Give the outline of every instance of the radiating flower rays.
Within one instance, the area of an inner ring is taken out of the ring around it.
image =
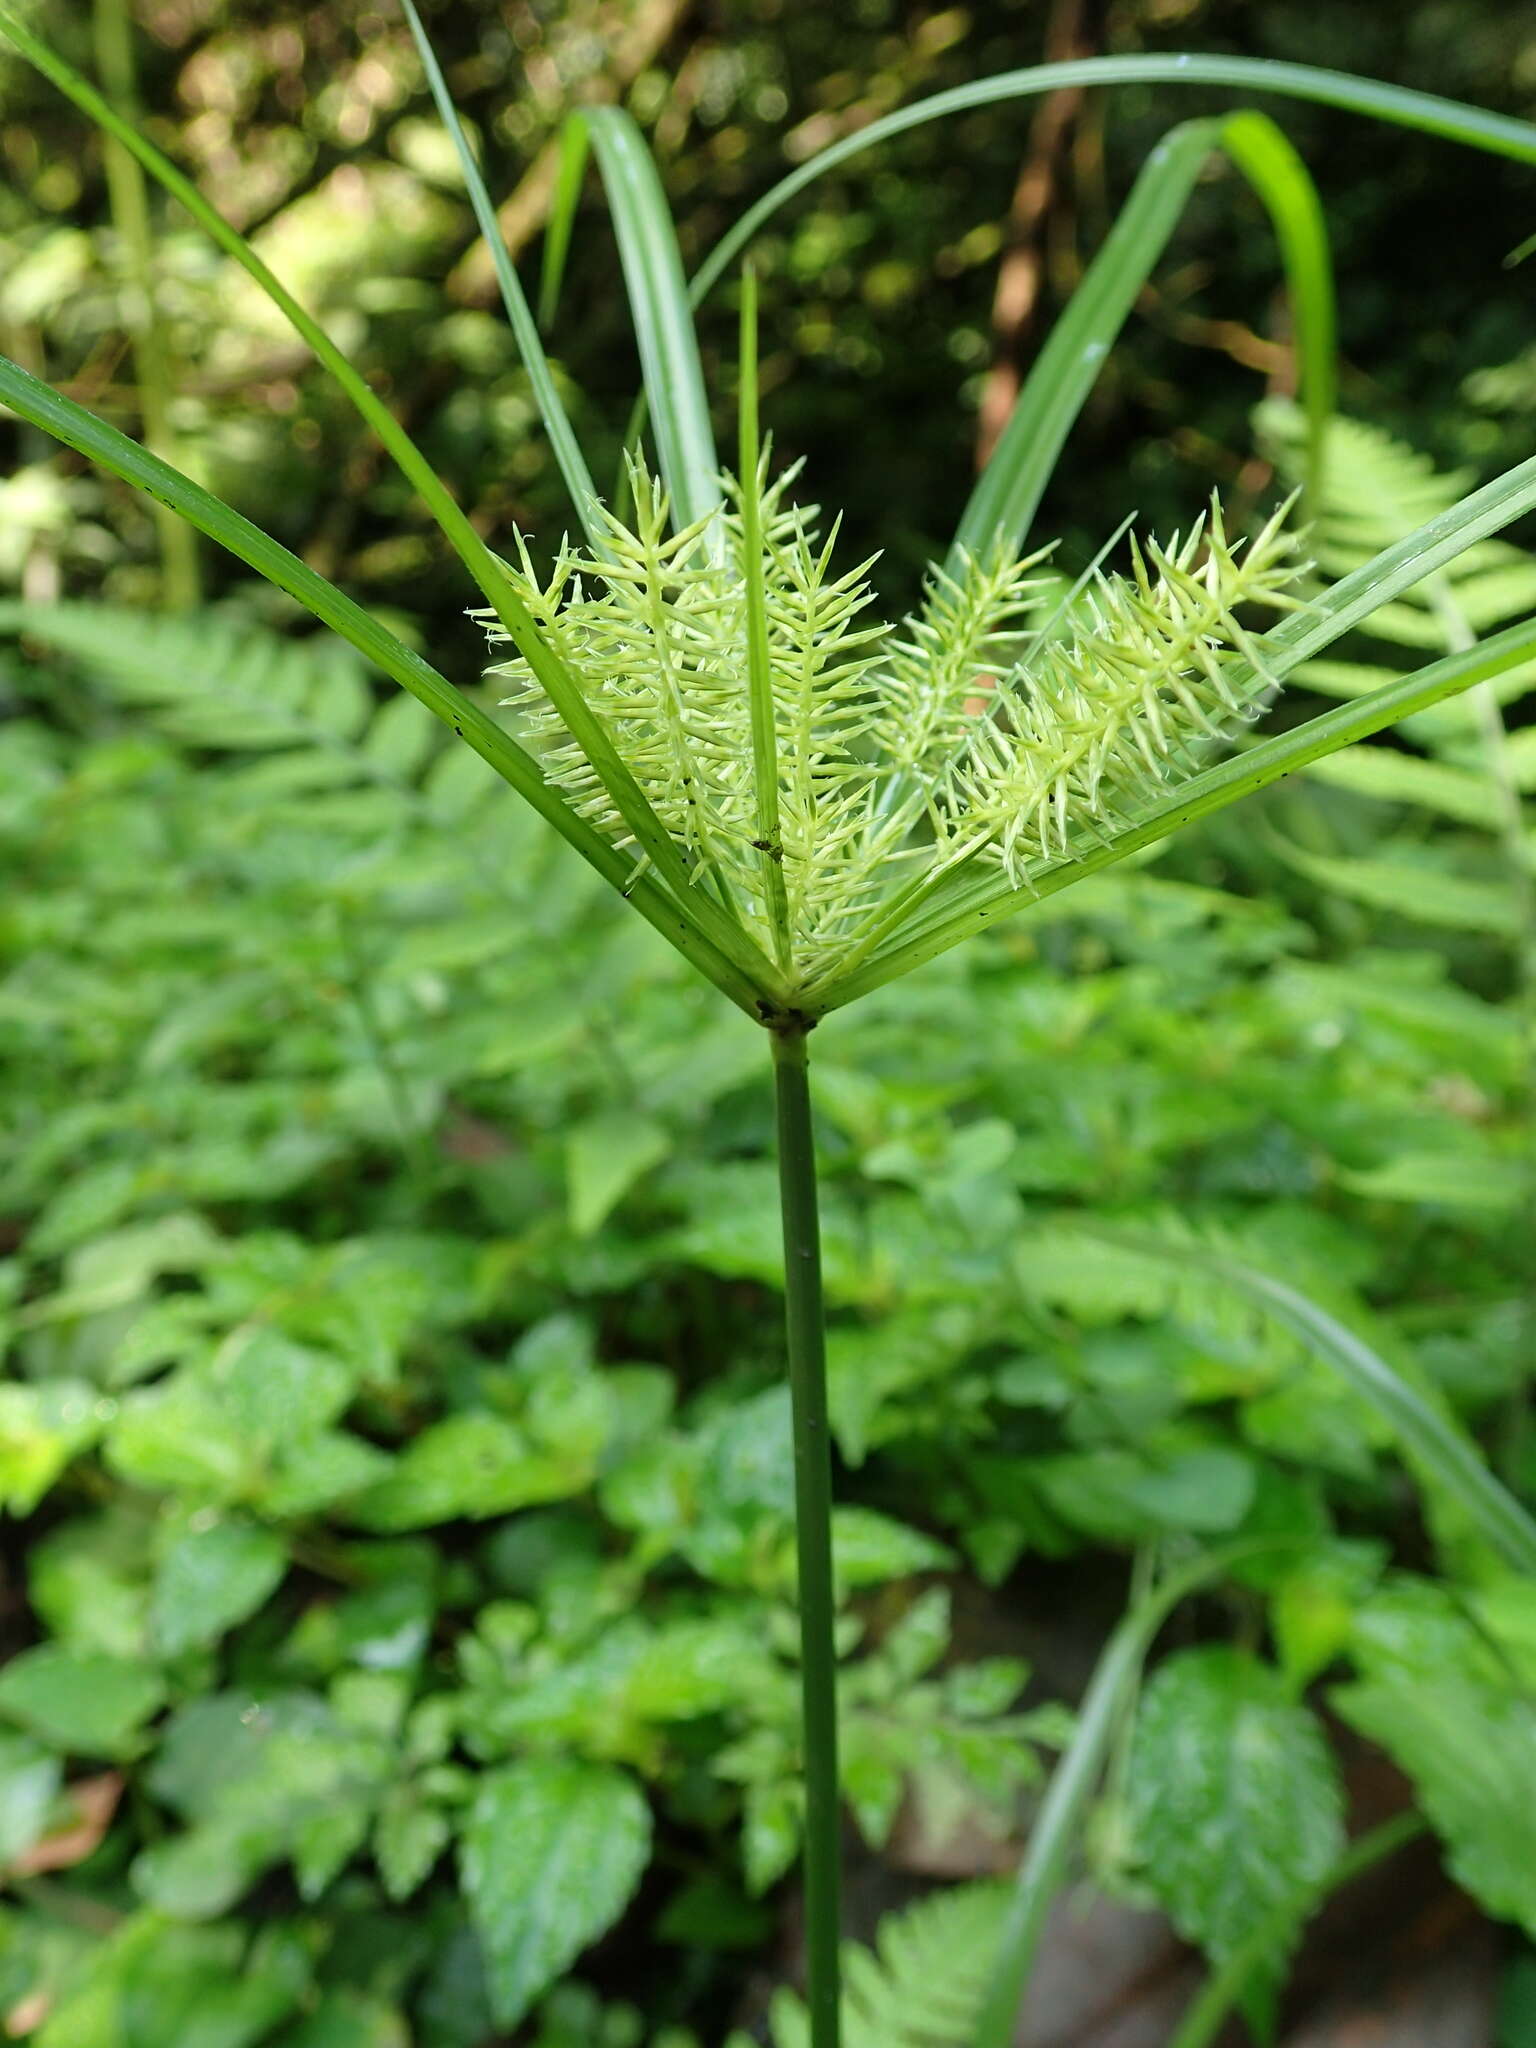
[[[1098,573],[1055,605],[1061,579],[1036,574],[1049,549],[1021,560],[963,558],[957,575],[932,571],[921,607],[896,630],[870,619],[869,561],[836,575],[813,508],[789,501],[796,470],[768,484],[766,454],[744,505],[741,482],[728,481],[729,508],[671,535],[666,494],[641,461],[632,463],[633,524],[606,513],[601,553],[562,549],[547,583],[538,578],[520,536],[514,580],[542,635],[554,646],[701,888],[710,892],[767,950],[771,944],[762,855],[769,850],[783,873],[794,989],[824,986],[921,908],[940,879],[971,859],[1000,861],[1014,885],[1076,856],[1106,828],[1126,825],[1260,708],[1271,689],[1237,607],[1290,608],[1300,565],[1281,510],[1248,544],[1229,541],[1219,507],[1166,547],[1132,541],[1130,577]],[[553,782],[617,846],[633,842],[606,789],[525,662],[498,664]],[[758,532],[772,680],[779,844],[764,848],[754,776],[748,655],[748,532]],[[479,613],[493,642],[507,638],[493,614]]]

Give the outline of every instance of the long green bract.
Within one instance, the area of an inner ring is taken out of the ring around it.
[[[541,326],[548,330],[556,311],[589,152],[589,132],[586,122],[569,117],[560,132],[557,175],[547,217],[541,262],[538,316]]]
[[[1321,501],[1327,430],[1337,399],[1337,326],[1335,286],[1326,217],[1321,197],[1306,165],[1285,133],[1266,114],[1244,109],[1227,117],[1222,126],[1222,147],[1266,207],[1279,246],[1288,287],[1298,386],[1308,428],[1308,453],[1302,511]]]
[[[620,108],[588,108],[576,117],[586,124],[609,203],[641,359],[642,372],[662,475],[667,485],[675,528],[682,530],[721,505],[718,462],[693,317],[675,231],[655,163],[634,120]]]
[[[847,964],[835,981],[801,996],[818,1014],[839,1006],[923,962],[989,923],[1112,863],[1299,767],[1526,659],[1536,627],[1519,626],[1252,748],[1173,788],[1133,826],[1105,834],[1104,842],[1014,888],[976,860],[956,869],[924,907],[903,903],[902,922],[874,931],[862,961]],[[1536,505],[1536,458],[1530,458],[1459,502],[1365,564],[1254,642],[1266,674],[1278,678],[1360,623],[1383,604]]]
[[[742,1010],[757,1018],[763,988],[683,917],[673,896],[645,877],[633,878],[631,861],[576,814],[545,779],[532,757],[465,695],[361,607],[242,515],[122,434],[7,359],[0,356],[0,403],[176,513],[294,598],[451,727],[612,885],[624,891],[640,913]]]
[[[507,316],[556,460],[590,545],[600,550],[603,534],[598,494],[563,405],[530,308],[502,236],[496,212],[426,31],[412,0],[401,0],[438,112],[452,140],[475,217],[487,245]]]
[[[997,544],[1022,549],[1060,452],[1143,285],[1161,256],[1210,152],[1223,147],[1248,178],[1269,211],[1288,277],[1316,466],[1333,401],[1334,314],[1331,264],[1321,204],[1303,164],[1284,136],[1265,115],[1248,112],[1187,122],[1169,132],[1148,156],[1121,213],[1050,333],[962,514],[945,568],[955,576],[965,555],[984,555]]]
[[[692,281],[691,296],[699,304],[767,220],[819,177],[892,138],[952,114],[1068,88],[1167,83],[1237,89],[1244,93],[1269,93],[1335,107],[1448,139],[1522,162],[1536,163],[1536,125],[1435,96],[1340,72],[1293,63],[1202,54],[1133,54],[1072,60],[1021,68],[939,93],[882,118],[828,146],[784,178],[750,208],[711,251]]]
[[[756,809],[756,837],[765,907],[780,967],[789,968],[792,948],[778,804],[779,747],[776,725],[763,555],[763,529],[758,407],[756,278],[749,265],[744,274],[740,322],[738,471],[740,495],[742,565],[746,602],[747,661]]]

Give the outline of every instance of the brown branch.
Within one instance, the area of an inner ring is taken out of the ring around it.
[[[1038,313],[1045,268],[1048,224],[1056,206],[1067,149],[1083,103],[1082,89],[1068,88],[1044,96],[1032,118],[1028,148],[1010,206],[1007,244],[1000,263],[992,311],[993,357],[980,402],[975,451],[978,470],[987,462],[1016,401],[1021,383],[1020,359],[1023,343]],[[1044,40],[1043,61],[1060,61],[1093,54],[1088,0],[1053,0]]]

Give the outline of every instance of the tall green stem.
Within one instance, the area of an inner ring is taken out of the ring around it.
[[[110,135],[104,138],[104,158],[112,220],[120,241],[129,301],[128,326],[132,341],[145,444],[168,462],[180,460],[171,418],[169,352],[157,297],[152,233],[144,171],[123,144]],[[96,58],[106,95],[121,114],[137,120],[137,84],[127,0],[96,0],[93,19]],[[170,508],[157,503],[152,508],[160,544],[164,602],[171,611],[193,608],[200,600],[200,582],[196,531]]]
[[[839,2037],[840,1825],[831,1525],[831,1477],[818,1202],[805,1029],[793,1028],[773,1033],[778,1146],[784,1246],[787,1337],[793,1425],[806,1796],[804,1873],[810,2048],[837,2048]]]

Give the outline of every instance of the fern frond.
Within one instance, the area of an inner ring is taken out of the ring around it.
[[[1332,578],[1346,575],[1456,503],[1473,481],[1468,470],[1437,471],[1431,459],[1367,422],[1336,415],[1329,424],[1322,502],[1314,506],[1308,546],[1319,568]],[[1444,649],[1460,636],[1485,634],[1526,615],[1536,603],[1536,560],[1508,541],[1489,540],[1476,545],[1394,603],[1375,610],[1364,629],[1372,638],[1411,650]],[[1298,482],[1305,466],[1305,424],[1295,406],[1275,399],[1258,408],[1259,442],[1283,473]],[[1297,679],[1310,682],[1310,663],[1296,671]]]
[[[932,1894],[881,1921],[874,1950],[849,1942],[843,1949],[842,2035],[844,2048],[968,2048],[992,1976],[1008,1892],[998,1883],[975,1883]],[[805,2005],[794,1993],[783,1988],[774,1997],[771,2014],[774,2048],[809,2048],[809,2027]]]
[[[1510,885],[1506,901],[1489,900],[1483,869],[1428,874],[1418,861],[1379,863],[1375,879],[1360,863],[1330,864],[1327,887],[1435,922],[1464,922],[1475,899],[1484,903],[1475,925],[1530,940],[1536,918],[1519,752],[1500,709],[1536,684],[1536,664],[1527,662],[1402,724],[1403,735],[1440,758],[1427,761],[1380,747],[1353,746],[1311,764],[1313,779],[1419,810],[1502,840]],[[1426,649],[1453,654],[1536,608],[1536,559],[1505,541],[1485,541],[1369,616],[1362,633],[1410,657],[1396,667],[1337,659],[1302,663],[1294,678],[1326,695],[1351,695],[1395,680],[1401,668],[1417,664]],[[1455,503],[1470,481],[1465,471],[1438,472],[1427,458],[1364,422],[1337,417],[1330,423],[1324,497],[1317,516],[1314,553],[1329,573],[1345,573]],[[1297,474],[1304,458],[1295,410],[1272,402],[1260,409],[1260,435],[1280,466]],[[1464,845],[1434,848],[1434,860],[1460,861]]]
[[[20,633],[74,660],[118,700],[150,713],[162,732],[182,743],[226,752],[308,746],[346,749],[364,734],[374,707],[362,664],[352,650],[328,635],[296,640],[219,614],[161,615],[106,604],[0,603],[0,634]]]

